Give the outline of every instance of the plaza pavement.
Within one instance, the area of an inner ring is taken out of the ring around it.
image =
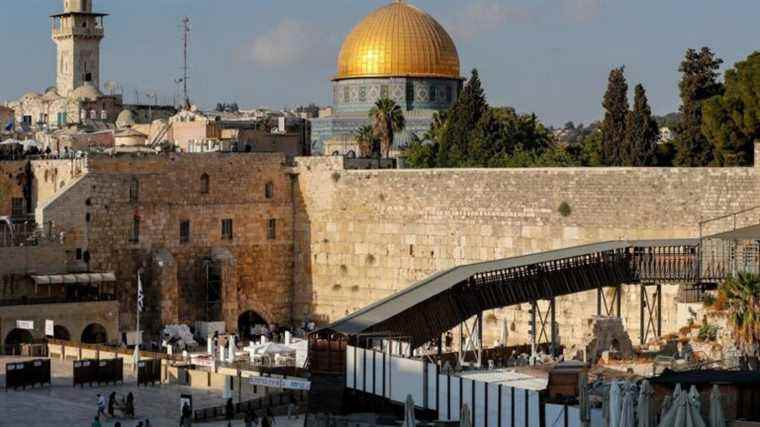
[[[146,418],[150,419],[151,425],[156,427],[175,426],[179,425],[179,394],[192,394],[195,408],[223,405],[224,401],[221,391],[211,391],[194,389],[185,386],[167,385],[137,388],[135,376],[125,374],[125,384],[96,387],[72,388],[72,362],[52,359],[51,366],[52,386],[39,388],[5,392],[5,364],[27,359],[0,356],[0,426],[6,427],[90,426],[96,411],[96,397],[99,392],[107,396],[114,391],[124,397],[130,390],[135,396],[136,419],[117,418],[105,421],[101,420],[103,427],[112,427],[116,421],[120,421],[122,427],[133,427]],[[276,427],[303,426],[303,418],[288,421],[286,417],[277,419]],[[227,426],[227,422],[195,424],[205,426]],[[232,426],[243,426],[242,420],[233,421]]]

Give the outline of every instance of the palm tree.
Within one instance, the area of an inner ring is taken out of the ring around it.
[[[361,127],[356,131],[355,136],[358,143],[359,149],[359,157],[364,158],[369,158],[373,153],[376,140],[374,133],[373,127],[370,125],[366,125]]]
[[[739,273],[736,277],[730,277],[723,282],[720,288],[720,297],[729,313],[729,324],[733,331],[733,335],[737,346],[748,358],[756,360],[760,353],[760,276],[750,273]]]
[[[396,102],[388,98],[383,98],[378,100],[369,113],[369,117],[372,122],[372,127],[376,138],[380,141],[381,147],[381,153],[383,157],[389,157],[391,146],[393,145],[395,133],[402,132],[405,128],[406,124],[402,109]]]

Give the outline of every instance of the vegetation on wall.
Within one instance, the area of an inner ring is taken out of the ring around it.
[[[727,278],[720,286],[718,300],[715,305],[728,311],[729,319],[728,323],[737,346],[747,357],[757,360],[760,355],[760,276],[752,273],[740,273],[736,276]]]

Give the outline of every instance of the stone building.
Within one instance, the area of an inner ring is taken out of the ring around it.
[[[293,267],[293,204],[292,181],[282,154],[177,154],[148,157],[94,158],[88,159],[88,173],[69,185],[66,191],[36,209],[37,223],[54,225],[56,235],[63,231],[66,253],[79,255],[91,271],[114,271],[119,283],[116,293],[120,304],[120,323],[126,331],[133,325],[137,272],[142,268],[146,297],[146,310],[143,319],[150,331],[156,332],[161,325],[199,321],[224,321],[230,330],[237,330],[239,320],[257,319],[261,323],[287,323],[290,319]]]
[[[4,132],[6,128],[10,125],[14,123],[14,110],[8,107],[0,105],[0,133]]]
[[[325,142],[347,136],[352,137],[358,128],[369,123],[368,113],[379,98],[390,98],[403,108],[406,121],[406,131],[396,136],[396,149],[409,142],[413,134],[420,136],[429,129],[434,112],[448,109],[456,100],[462,86],[459,57],[455,44],[444,28],[433,17],[405,2],[395,0],[391,3],[373,12],[357,25],[346,38],[338,56],[337,73],[333,79],[332,89],[334,108],[333,115],[310,120],[312,124],[312,154],[331,154],[324,149]]]

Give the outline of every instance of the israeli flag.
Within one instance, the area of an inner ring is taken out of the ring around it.
[[[140,276],[138,273],[138,279],[137,304],[137,308],[139,312],[143,312],[144,310],[144,294]]]

